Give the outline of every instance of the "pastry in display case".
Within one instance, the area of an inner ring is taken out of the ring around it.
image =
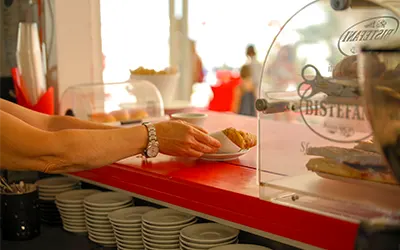
[[[164,114],[164,106],[162,98],[157,88],[150,82],[141,80],[135,81],[126,81],[128,82],[101,84],[81,84],[70,87],[63,93],[60,104],[60,115],[71,115],[83,120],[112,125],[124,125],[140,123],[146,121],[154,121],[168,119]]]
[[[390,153],[383,152],[380,138],[385,136],[391,140],[390,145],[396,145],[394,130],[395,122],[376,132],[376,122],[371,121],[371,116],[385,116],[388,108],[370,108],[371,98],[366,98],[366,93],[359,72],[362,68],[372,79],[378,79],[384,83],[386,78],[392,79],[400,75],[399,51],[397,57],[387,58],[378,53],[369,53],[368,64],[360,60],[361,46],[370,42],[383,42],[400,38],[400,18],[396,8],[387,1],[347,1],[355,4],[351,7],[336,10],[329,0],[312,1],[293,15],[282,27],[270,47],[265,60],[256,108],[258,112],[258,139],[263,142],[258,145],[258,171],[261,197],[278,202],[284,201],[333,214],[340,217],[365,219],[380,213],[390,216],[400,211],[400,181],[395,174],[393,164],[388,162],[388,155],[396,154],[392,148]],[[378,89],[370,92],[376,95],[371,99],[378,100],[377,91],[385,92],[394,99],[398,97],[398,89],[380,83]],[[295,193],[297,198],[291,199],[273,197],[264,192],[269,188],[278,188],[290,197]],[[361,207],[370,212],[361,215],[354,211]],[[280,175],[272,179],[267,175],[272,172]],[[284,119],[278,118],[281,113],[290,118]],[[277,135],[272,136],[270,131],[276,131]],[[399,106],[392,106],[398,112]],[[332,1],[336,3],[342,3],[346,1]]]

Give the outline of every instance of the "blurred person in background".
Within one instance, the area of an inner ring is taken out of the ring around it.
[[[276,91],[286,92],[287,91],[296,91],[297,87],[297,84],[303,81],[302,77],[297,73],[296,64],[296,48],[290,45],[282,46],[278,52],[275,60],[271,64],[268,68],[266,73],[270,79],[269,84],[269,88],[273,89]],[[296,113],[289,111],[283,114],[279,113],[274,114],[275,120],[280,120],[283,118],[289,121],[295,121],[296,117]]]
[[[245,64],[240,70],[240,74],[241,82],[234,90],[232,109],[233,112],[243,115],[252,116],[256,116],[255,107],[254,108],[255,98],[255,86],[253,80],[252,68],[250,64]]]
[[[247,64],[250,65],[252,73],[252,81],[255,86],[255,93],[257,96],[259,85],[259,83],[261,79],[262,65],[257,59],[257,55],[256,51],[255,46],[250,44],[250,45],[247,46],[246,51],[247,60]]]
[[[273,83],[275,84],[274,88],[278,90],[285,91],[292,86],[297,86],[302,80],[296,72],[295,62],[296,54],[296,49],[292,46],[286,45],[281,48],[278,53],[276,58],[267,70],[268,75],[270,76]]]
[[[192,58],[193,66],[192,73],[193,71],[192,85],[196,83],[201,83],[205,80],[204,79],[203,62],[197,52],[196,46],[196,42],[194,40],[190,40],[191,47],[192,53]]]

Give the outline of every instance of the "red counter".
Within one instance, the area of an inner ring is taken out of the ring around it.
[[[352,249],[357,231],[357,223],[344,220],[292,207],[266,201],[259,198],[259,188],[257,184],[256,161],[256,150],[255,148],[239,160],[225,163],[219,162],[209,162],[198,160],[177,158],[161,155],[154,159],[145,161],[140,157],[132,157],[115,164],[94,170],[75,173],[72,175],[77,178],[111,188],[128,192],[135,196],[157,203],[186,211],[222,223],[234,226],[243,230],[304,249]],[[231,126],[251,132],[256,133],[257,122],[255,118],[226,114],[209,113],[209,118],[206,123],[205,128],[211,132]],[[276,178],[279,173],[264,173],[262,178]]]

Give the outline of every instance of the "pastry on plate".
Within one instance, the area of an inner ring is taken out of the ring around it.
[[[357,144],[354,148],[360,150],[366,151],[369,152],[380,153],[378,146],[372,141],[370,140],[368,141],[362,141]]]
[[[339,79],[344,78],[350,79],[354,79],[358,77],[358,72],[357,68],[358,66],[357,55],[354,55],[346,57],[337,64],[336,64],[332,73],[333,78]],[[386,69],[385,64],[382,63],[376,55],[371,55],[371,59],[370,57],[371,62],[370,66],[369,71],[371,75],[376,77],[380,76],[384,73]]]
[[[363,180],[383,183],[392,184],[398,184],[396,180],[393,176],[388,170],[380,168],[369,168],[367,167],[357,168],[344,163],[339,163],[332,159],[320,158],[315,158],[310,160],[306,165],[307,169],[314,172],[318,172],[338,176]]]
[[[240,148],[243,149],[249,149],[257,145],[257,136],[250,133],[238,130],[234,128],[227,128],[222,131],[225,135],[227,137],[236,145]]]
[[[375,152],[370,152],[354,148],[343,148],[332,146],[327,146],[323,147],[311,147],[307,149],[307,155],[311,155],[324,157],[335,161],[341,163],[345,162],[355,164],[365,165],[386,166],[386,162],[384,157],[380,154]]]
[[[130,117],[130,119],[135,120],[144,119],[142,118],[147,118],[149,116],[147,112],[143,110],[131,110],[129,111]]]
[[[104,123],[108,123],[117,121],[115,117],[113,115],[104,113],[94,113],[89,116],[89,120],[95,122]]]
[[[129,120],[129,114],[127,110],[123,109],[121,110],[116,110],[111,112],[110,114],[114,116],[115,117],[117,121],[125,121]]]

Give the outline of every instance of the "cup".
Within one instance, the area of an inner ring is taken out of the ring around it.
[[[36,186],[33,184],[25,184],[28,191],[22,194],[14,193],[3,193],[0,195],[1,203],[1,223],[2,239],[4,240],[15,241],[30,240],[40,235],[40,212],[38,204],[38,192]]]
[[[191,124],[195,125],[199,127],[203,127],[205,121],[208,116],[207,114],[201,113],[175,113],[171,115],[171,119],[174,120],[179,120],[184,121]]]

